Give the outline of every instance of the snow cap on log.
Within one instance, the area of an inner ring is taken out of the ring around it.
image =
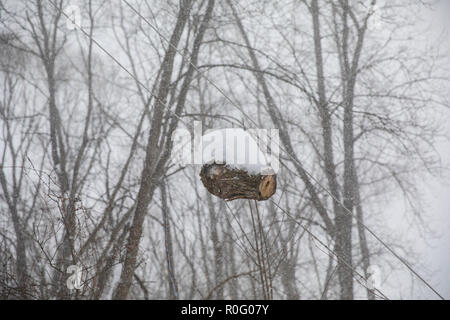
[[[216,130],[206,134],[202,138],[203,163],[200,175],[202,181],[207,190],[214,195],[226,200],[245,199],[265,200],[271,197],[276,191],[276,175],[274,171],[268,163],[265,152],[262,152],[256,141],[259,138],[242,129],[228,129]]]

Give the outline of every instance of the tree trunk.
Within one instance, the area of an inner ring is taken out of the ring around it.
[[[169,300],[179,300],[178,287],[175,274],[173,255],[173,249],[171,233],[169,215],[169,209],[167,201],[167,196],[166,185],[163,181],[160,186],[161,193],[162,211],[163,217],[164,237],[166,257],[167,268],[169,287]]]
[[[223,280],[223,270],[224,266],[223,259],[223,246],[220,241],[218,233],[218,222],[217,213],[215,209],[211,194],[208,193],[207,196],[208,208],[210,216],[211,232],[211,241],[213,245],[214,255],[214,264],[215,268],[214,271],[215,285],[220,284]],[[216,291],[216,299],[221,300],[224,298],[223,294],[224,290],[223,286],[220,286]]]
[[[173,69],[173,65],[177,47],[190,11],[190,1],[184,1],[180,9],[175,27],[170,40],[170,44],[167,49],[164,59],[161,65],[162,75],[153,115],[150,132],[147,144],[146,156],[143,170],[141,176],[141,183],[136,202],[136,208],[127,243],[125,260],[123,265],[119,283],[113,295],[113,299],[126,299],[130,288],[133,277],[140,240],[142,233],[142,227],[147,209],[148,205],[152,199],[156,186],[154,173],[154,169],[159,154],[156,147],[158,145],[162,123],[163,112],[166,107],[165,104],[169,91],[170,82]]]
[[[133,277],[140,240],[142,233],[142,227],[149,203],[150,203],[159,180],[165,171],[165,166],[171,152],[172,146],[172,140],[169,138],[164,151],[160,144],[161,132],[163,124],[163,120],[164,112],[167,108],[166,103],[170,88],[174,62],[178,44],[182,34],[192,6],[191,1],[187,0],[181,2],[180,10],[175,27],[169,42],[170,44],[167,49],[164,59],[161,65],[162,73],[157,96],[148,140],[146,148],[146,156],[143,170],[141,176],[141,183],[136,202],[136,209],[129,235],[125,259],[122,270],[119,284],[115,291],[113,299],[126,299],[130,288]],[[189,67],[187,72],[179,95],[175,113],[178,115],[184,107],[185,102],[188,90],[196,65],[201,43],[213,11],[214,4],[214,0],[209,0],[205,15],[199,30],[194,41],[193,50]],[[178,118],[174,116],[174,120],[170,124],[169,134],[176,128]]]

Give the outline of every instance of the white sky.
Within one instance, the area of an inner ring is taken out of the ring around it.
[[[422,276],[446,299],[450,299],[450,182],[437,178],[431,178],[421,183],[421,187],[426,189],[424,200],[424,215],[431,230],[422,236],[414,229],[409,230],[410,225],[404,222],[404,215],[399,212],[404,210],[401,200],[394,200],[387,204],[385,212],[385,217],[391,217],[391,221],[387,223],[407,237],[409,246],[418,254],[418,259],[410,258],[414,263],[417,259],[418,264],[413,264],[414,269]],[[439,298],[417,278],[404,266],[389,275],[383,273],[381,278],[387,278],[385,283],[382,283],[380,288],[390,299],[434,299]],[[450,141],[440,145],[440,152],[446,165],[450,167]],[[408,259],[399,249],[393,249],[403,256]]]
[[[392,232],[399,233],[405,236],[411,248],[420,255],[416,257],[404,257],[418,263],[413,265],[414,269],[421,275],[446,299],[450,299],[450,182],[443,176],[420,181],[418,189],[424,192],[423,202],[424,216],[430,228],[423,236],[405,220],[403,201],[401,195],[392,198],[390,202],[386,204],[384,215]],[[448,65],[450,71],[450,0],[441,0],[439,5],[432,11],[423,10],[423,20],[416,25],[421,31],[428,30],[423,35],[427,43],[417,43],[417,45],[440,47],[442,53],[448,57]],[[391,299],[437,299],[439,298],[405,267],[404,266],[390,274],[385,274],[381,270],[382,283],[379,289]],[[442,165],[450,169],[450,109],[443,108],[440,117],[447,120],[447,140],[443,139],[436,147],[442,158]],[[444,88],[444,92],[447,92],[450,100],[450,88]],[[403,252],[398,249],[395,251],[404,256]]]

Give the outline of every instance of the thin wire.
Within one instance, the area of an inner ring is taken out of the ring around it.
[[[356,280],[360,285],[369,290],[372,290],[374,294],[382,299],[387,300],[391,300],[382,292],[376,288],[372,289],[368,288],[366,284],[363,284],[366,280],[357,270],[353,268],[340,257],[335,251],[330,248],[317,237],[314,233],[304,226],[293,217],[284,209],[279,206],[275,201],[271,200],[279,209],[283,211],[283,213],[297,224],[315,240],[319,242],[328,252],[328,253],[324,251],[318,247],[320,251],[328,255],[331,259],[334,255],[338,261],[342,261],[347,267],[353,271],[352,278]],[[246,236],[246,234],[239,222],[231,207],[229,206],[227,201],[224,201],[226,206],[232,215],[239,225],[244,235],[251,246],[255,250],[250,241]],[[362,280],[357,279],[354,274],[358,275]],[[378,294],[374,291],[377,291],[381,294]],[[247,256],[250,255],[246,252]],[[233,231],[235,232],[233,227]]]
[[[277,204],[276,205],[275,201],[271,200],[275,205],[297,224],[306,232],[316,241],[324,247],[327,251],[333,255],[340,261],[343,263],[357,275],[362,279],[363,283],[360,281],[352,274],[352,277],[357,281],[364,287],[367,289],[374,291],[377,291],[381,294],[379,295],[374,292],[376,295],[386,300],[390,300],[387,296],[378,289],[376,288],[373,290],[367,287],[363,282],[367,280],[365,278],[365,277],[359,273],[356,269],[353,268],[333,250],[328,246],[308,229],[299,222],[291,215],[289,214],[287,210],[284,209]]]
[[[401,257],[382,240],[368,227],[357,218],[353,213],[309,172],[305,169],[301,163],[281,146],[277,146],[286,153],[295,162],[299,164],[308,176],[337,202],[339,203],[344,210],[344,212],[354,218],[359,223],[378,241],[415,275],[430,289],[443,300],[445,300],[443,296],[440,294],[419,274]],[[202,76],[215,88],[253,124],[258,125],[255,121],[245,114],[245,112],[230,98],[226,95],[222,89],[206,76],[193,64],[189,61],[198,74]],[[186,56],[165,37],[159,31],[155,26],[144,17],[126,0],[121,0],[124,2],[161,37],[181,55],[186,60]]]
[[[167,105],[162,101],[149,89],[133,74],[118,60],[107,50],[92,36],[88,33],[79,25],[72,19],[62,10],[55,5],[52,1],[48,2],[61,13],[86,36],[90,39],[121,68],[139,84],[143,88],[153,97],[161,104]],[[182,122],[186,125],[188,124],[168,107],[168,111],[176,117]]]
[[[422,277],[402,258],[396,253],[369,228],[355,217],[352,212],[343,205],[339,200],[334,197],[332,193],[328,190],[302,166],[303,170],[323,189],[336,201],[347,211],[346,214],[350,214],[359,223],[386,248],[401,262],[436,294],[443,300],[446,300]],[[71,20],[74,25],[86,36],[88,37],[105,53],[126,72],[140,85],[156,99],[161,103],[156,95],[154,94],[121,63],[81,27]],[[251,122],[256,125],[257,125],[255,121],[246,115],[244,111],[232,100],[225,94],[223,90],[207,77],[190,61],[189,62],[193,67],[193,68],[211,84],[234,106]],[[122,0],[138,15],[159,34],[159,36],[169,43],[183,58],[186,58],[184,54],[179,51],[169,40],[160,33],[156,27],[155,27],[137,11],[131,6],[127,0]],[[68,19],[71,19],[64,11],[59,8],[51,1],[48,2]],[[284,150],[282,146],[278,145],[279,148],[287,153],[291,159],[300,165],[302,164],[289,153]],[[186,123],[175,113],[174,113],[169,109],[168,111],[177,117],[181,122]]]

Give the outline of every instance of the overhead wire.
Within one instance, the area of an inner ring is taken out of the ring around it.
[[[412,266],[401,257],[386,243],[379,237],[343,204],[340,199],[338,199],[317,179],[307,170],[303,166],[295,157],[285,150],[283,150],[283,146],[279,145],[277,146],[288,155],[291,159],[293,161],[300,165],[307,175],[321,188],[333,198],[343,208],[345,213],[353,218],[379,242],[417,277],[432,291],[443,300],[445,300],[443,296],[417,272],[412,267]],[[222,89],[200,71],[197,66],[193,65],[189,60],[189,62],[197,72],[200,75],[217,90],[235,107],[253,124],[256,125],[258,124],[246,114],[239,105],[226,95]],[[149,21],[126,0],[120,0],[127,4],[130,8],[133,11],[153,29],[163,39],[171,46],[185,59],[186,58],[185,54],[176,47]]]
[[[344,210],[344,212],[352,217],[360,224],[379,242],[403,264],[430,289],[443,300],[445,300],[442,295],[437,292],[431,285],[388,245],[379,237],[356,216],[338,199],[317,179],[307,170],[303,166],[296,158],[288,152],[280,145],[277,146],[290,157],[292,161],[296,162],[314,182],[334,199]],[[199,75],[201,76],[225,97],[225,99],[241,112],[244,117],[249,120],[252,124],[257,125],[257,123],[246,114],[239,105],[232,100],[222,89],[200,71],[189,59],[186,59],[186,55],[175,46],[149,21],[126,0],[120,0],[124,2],[163,39],[176,50],[176,52],[189,62]],[[51,1],[48,2],[74,24],[83,34],[89,38],[122,69],[130,76],[152,96],[161,103],[156,95],[149,89],[117,59],[87,32],[80,26],[75,23],[65,12]],[[177,117],[181,121],[185,123],[178,115],[169,110],[168,111]],[[285,214],[287,212],[282,210]],[[347,267],[351,268],[348,264]]]

